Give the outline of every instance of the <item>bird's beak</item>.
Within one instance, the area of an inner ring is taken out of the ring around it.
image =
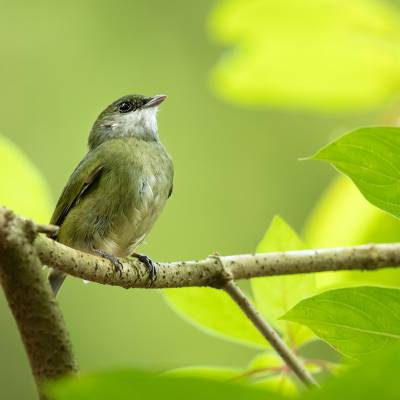
[[[142,108],[148,108],[152,107],[157,106],[164,101],[167,97],[167,95],[155,95],[157,96],[150,97],[148,101]]]

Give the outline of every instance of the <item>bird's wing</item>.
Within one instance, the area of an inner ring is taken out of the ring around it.
[[[104,166],[98,158],[87,155],[78,165],[70,177],[58,201],[50,223],[56,225],[60,226],[72,207],[77,204],[95,181],[97,181],[100,176]]]

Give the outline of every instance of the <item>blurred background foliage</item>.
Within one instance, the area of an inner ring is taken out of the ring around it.
[[[147,94],[166,93],[170,96],[159,114],[160,134],[175,161],[176,175],[174,195],[141,251],[158,260],[195,259],[217,251],[223,254],[253,252],[274,214],[279,213],[298,231],[303,231],[307,246],[329,246],[399,240],[400,222],[369,205],[345,178],[338,178],[325,190],[335,173],[326,165],[297,161],[339,134],[361,125],[398,123],[400,5],[399,1],[345,0],[258,1],[242,0],[187,2],[181,0],[93,1],[0,1],[0,85],[2,92],[0,99],[0,202],[45,223],[68,177],[85,152],[88,131],[100,111],[115,98],[132,91]],[[73,278],[68,279],[59,298],[82,371],[128,366],[161,370],[194,365],[213,365],[232,369],[244,367],[258,353],[255,348],[240,346],[206,335],[179,318],[167,305],[160,292],[85,285]],[[4,398],[35,399],[34,385],[20,339],[4,300],[0,295],[0,385]],[[355,273],[317,279],[327,286],[359,279]],[[395,278],[383,272],[382,282],[396,283]]]
[[[223,0],[212,15],[210,26],[214,37],[221,43],[234,46],[218,64],[212,77],[217,92],[227,99],[241,104],[290,106],[301,109],[324,110],[351,110],[382,105],[391,96],[397,94],[400,82],[398,72],[400,65],[400,31],[398,10],[387,2],[374,0],[304,0],[300,1],[286,0]]]

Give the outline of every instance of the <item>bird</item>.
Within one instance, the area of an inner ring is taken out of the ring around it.
[[[173,187],[174,169],[172,159],[159,139],[157,120],[157,113],[159,106],[168,96],[160,95],[148,97],[137,94],[131,94],[120,98],[104,109],[93,124],[88,140],[88,151],[72,173],[56,204],[50,223],[59,227],[55,240],[75,249],[105,258],[111,261],[117,271],[121,271],[122,265],[118,257],[135,256],[148,267],[150,283],[156,279],[156,266],[148,256],[135,252],[137,247],[150,231],[172,193]],[[52,269],[48,278],[52,291],[56,296],[67,275],[59,270]]]

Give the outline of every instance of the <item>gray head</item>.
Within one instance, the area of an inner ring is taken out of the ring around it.
[[[167,97],[166,95],[158,95],[151,97],[146,97],[142,95],[127,95],[117,100],[107,107],[98,117],[93,126],[89,136],[89,148],[92,149],[110,139],[121,137],[135,137],[147,141],[159,141],[156,115],[159,104],[164,101]]]

